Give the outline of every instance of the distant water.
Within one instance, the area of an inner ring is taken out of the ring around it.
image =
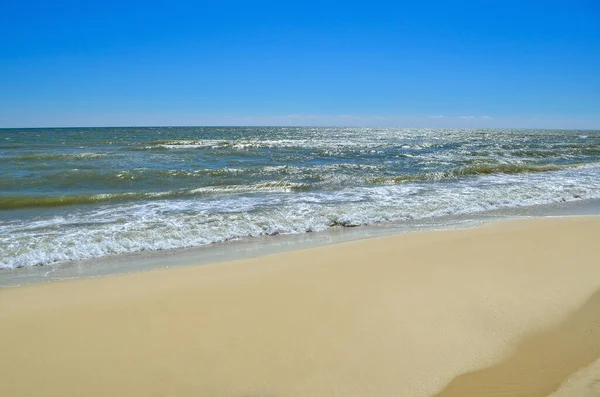
[[[600,198],[600,131],[340,128],[306,128],[206,127],[202,128],[97,128],[0,130],[0,268],[11,268],[90,258],[119,253],[195,246],[252,236],[300,233],[338,227],[481,213],[498,209]]]

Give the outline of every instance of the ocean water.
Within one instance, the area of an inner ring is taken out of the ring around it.
[[[491,213],[495,211],[600,198],[600,131],[469,129],[234,127],[165,128],[0,129],[0,267],[5,270],[142,251],[190,247],[257,236],[314,232],[334,228],[379,224],[398,224],[409,221]]]

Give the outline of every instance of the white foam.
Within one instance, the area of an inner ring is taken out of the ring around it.
[[[41,216],[35,219],[0,221],[0,267],[5,268],[48,264],[59,261],[84,259],[119,253],[195,246],[247,237],[274,234],[288,234],[324,230],[333,225],[361,225],[410,219],[422,219],[454,214],[466,214],[496,209],[600,197],[600,165],[589,165],[582,167],[543,173],[504,175],[487,175],[450,181],[350,187],[335,190],[289,191],[293,185],[263,186],[251,191],[224,191],[220,194],[193,196],[173,200],[157,199],[148,201],[109,204],[55,212],[53,216]]]
[[[549,397],[596,397],[600,396],[600,358],[586,367],[573,374],[561,384],[558,390],[550,395]]]

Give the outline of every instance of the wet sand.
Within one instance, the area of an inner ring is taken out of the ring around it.
[[[135,274],[0,289],[0,396],[434,396],[597,396],[597,371],[600,354],[600,217],[575,217],[498,222],[472,229],[414,233],[362,240],[218,264],[167,269]]]

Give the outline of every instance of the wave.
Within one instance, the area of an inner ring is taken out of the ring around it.
[[[231,140],[217,139],[201,139],[199,140],[160,140],[151,142],[147,145],[142,147],[132,148],[132,150],[173,150],[182,149],[186,150],[193,149],[236,149],[241,150],[263,148],[296,148],[306,146],[309,142],[305,140],[279,139],[264,140],[254,139]]]
[[[399,183],[442,180],[447,179],[455,179],[464,176],[476,176],[481,175],[504,174],[539,173],[543,172],[556,171],[581,166],[584,164],[579,164],[557,165],[532,165],[510,164],[476,164],[460,167],[450,171],[444,172],[438,172],[408,175],[377,177],[370,180],[373,183]]]
[[[237,185],[215,186],[203,187],[191,189],[183,189],[160,192],[128,192],[86,195],[62,196],[24,196],[20,195],[0,197],[0,210],[18,209],[38,207],[57,207],[73,205],[92,204],[113,201],[150,200],[154,199],[173,198],[207,194],[216,194],[228,192],[237,193],[268,192],[282,192],[303,191],[311,189],[311,185],[307,184],[281,181],[275,181],[246,185]]]
[[[600,145],[590,144],[563,144],[559,146],[553,145],[549,147],[531,148],[524,148],[511,151],[510,154],[517,157],[547,157],[578,156],[594,156],[600,154]]]
[[[500,174],[513,174],[524,173],[543,172],[554,171],[573,167],[577,165],[556,165],[552,164],[542,165],[505,164],[504,164],[481,164],[477,165],[471,165],[459,168],[451,172],[457,175],[477,175]]]
[[[0,149],[19,149],[27,147],[25,146],[27,145],[19,144],[11,144],[3,143],[1,144],[0,145]]]
[[[510,152],[511,155],[517,157],[559,157],[562,155],[569,154],[569,151],[562,150],[558,149],[521,149],[514,151]]]
[[[105,153],[94,153],[90,152],[88,153],[37,153],[19,156],[2,158],[2,160],[15,161],[24,161],[47,160],[66,160],[89,159],[106,157],[109,154]]]
[[[207,193],[215,193],[228,191],[229,192],[250,192],[261,191],[280,192],[303,191],[309,190],[313,187],[309,184],[303,183],[296,183],[284,181],[269,181],[271,182],[266,182],[248,185],[235,185],[219,186],[203,187],[189,190],[190,194]]]
[[[35,165],[36,170],[43,169],[48,171],[26,179],[17,176],[0,178],[0,189],[16,186],[23,188],[43,186],[54,187],[58,186],[64,188],[99,187],[103,189],[110,188],[117,188],[130,189],[135,184],[142,185],[149,189],[151,185],[163,186],[166,179],[175,183],[179,180],[183,182],[196,179],[203,180],[214,177],[217,181],[221,178],[230,178],[239,174],[253,171],[249,169],[245,170],[236,168],[202,169],[193,170],[177,169],[159,169],[141,168],[109,172],[96,169],[84,169],[76,168],[54,172],[49,172],[55,169],[50,166]]]
[[[217,152],[221,155],[244,156],[255,154],[262,150],[280,150],[279,154],[291,151],[310,151],[313,156],[336,157],[370,157],[375,156],[401,158],[443,160],[448,157],[454,157],[454,160],[465,160],[476,157],[509,161],[522,159],[541,160],[546,158],[548,162],[567,161],[586,161],[600,155],[600,145],[592,143],[582,143],[560,145],[552,144],[530,144],[517,142],[501,145],[489,145],[485,148],[478,142],[440,142],[367,139],[344,140],[322,137],[318,139],[304,138],[259,139],[255,138],[158,140],[150,142],[145,145],[123,148],[127,151],[188,152],[200,151]],[[511,166],[506,166],[502,173],[516,173],[520,170],[510,171]]]
[[[0,177],[0,190],[13,190],[17,186],[21,189],[57,188],[68,189],[92,189],[131,191],[144,190],[144,191],[186,188],[191,184],[198,186],[219,186],[258,183],[272,181],[285,182],[289,181],[314,183],[321,181],[320,185],[330,184],[330,187],[339,186],[345,183],[364,183],[365,177],[357,174],[363,172],[372,174],[385,167],[385,164],[354,164],[350,163],[310,165],[267,165],[243,168],[244,164],[240,164],[239,168],[231,167],[187,169],[163,169],[141,168],[118,170],[103,170],[99,168],[83,169],[87,164],[77,168],[55,171],[51,166],[40,163],[35,166],[36,170],[44,169],[45,173],[39,173],[32,177],[22,178],[17,175]]]
[[[347,186],[367,186],[371,184],[399,184],[415,182],[432,182],[472,176],[503,174],[541,173],[551,171],[557,171],[586,165],[579,164],[555,165],[475,164],[446,171],[392,176],[368,177],[353,175],[343,175],[329,174],[342,166],[336,165],[334,170],[324,169],[309,169],[313,184],[280,180],[274,180],[254,183],[213,185],[190,188],[182,188],[165,191],[154,191],[124,192],[82,195],[56,195],[38,196],[12,195],[0,196],[0,210],[40,207],[54,207],[119,201],[150,200],[210,194],[266,192],[297,192]],[[97,182],[110,183],[116,187],[114,181],[122,181],[126,183],[148,177],[149,181],[163,181],[170,178],[225,177],[251,171],[240,169],[188,170],[157,170],[142,169],[109,174],[98,173],[93,171],[70,171],[66,174],[46,175],[45,180],[76,185],[80,183]],[[295,168],[290,170],[288,166],[276,167],[263,167],[260,172],[286,174],[291,177],[302,177]]]
[[[145,197],[146,193],[118,193],[114,194],[101,194],[81,196],[14,196],[0,197],[0,210],[28,208],[33,207],[55,207],[72,205],[96,203],[114,200],[135,199],[140,199]]]
[[[160,140],[149,142],[146,146],[131,147],[126,150],[140,151],[155,150],[179,150],[202,149],[228,149],[242,151],[253,149],[320,149],[325,150],[346,149],[367,150],[387,148],[402,150],[421,150],[439,147],[439,144],[428,142],[401,142],[363,139],[345,140],[327,138],[313,139],[309,138],[303,139],[278,138],[273,139],[244,138],[240,139],[186,139]]]
[[[547,397],[591,397],[600,395],[600,367],[600,357],[587,366],[580,369],[576,372],[572,374],[565,380],[564,380],[556,391]]]
[[[49,213],[33,219],[27,217],[0,223],[0,249],[5,255],[0,258],[0,268],[8,269],[138,251],[157,250],[197,246],[249,237],[322,231],[332,227],[344,227],[471,214],[504,208],[566,202],[600,197],[600,167],[585,167],[575,173],[568,171],[519,177],[508,183],[497,184],[492,186],[473,180],[443,186],[440,182],[432,189],[424,189],[417,185],[386,185],[354,187],[333,191],[310,191],[287,196],[259,195],[237,199],[230,196],[219,196],[198,200],[159,200],[152,202],[137,201],[114,206],[75,208],[66,215]],[[253,185],[250,189],[289,189],[278,184],[274,186]],[[197,193],[205,194],[207,189],[203,189]],[[228,187],[238,191],[240,187]]]

